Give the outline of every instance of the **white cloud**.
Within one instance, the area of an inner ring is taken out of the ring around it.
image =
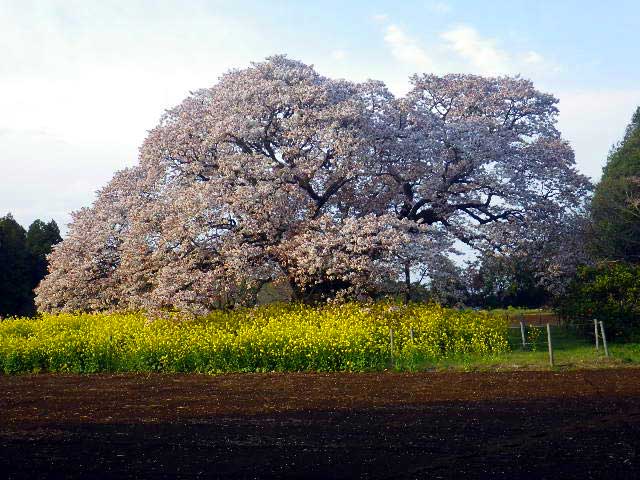
[[[496,40],[481,37],[474,28],[466,26],[459,26],[440,35],[448,47],[455,52],[473,68],[476,72],[488,75],[505,74],[512,70],[508,54],[496,47]]]
[[[435,62],[417,42],[416,40],[408,36],[401,28],[394,24],[386,26],[386,32],[384,38],[385,42],[390,47],[392,55],[398,60],[404,63],[408,63],[425,71],[432,71],[436,70]]]
[[[338,61],[342,61],[346,59],[347,57],[347,52],[344,50],[335,50],[330,53],[332,58]]]
[[[561,67],[546,58],[540,53],[534,50],[518,51],[501,47],[497,39],[483,36],[473,27],[466,25],[460,25],[437,34],[434,40],[423,44],[396,24],[388,24],[384,31],[384,40],[394,58],[413,72],[425,72],[438,74],[453,73],[471,73],[485,75],[520,75],[537,80],[554,75],[561,71]]]

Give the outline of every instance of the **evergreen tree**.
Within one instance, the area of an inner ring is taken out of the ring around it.
[[[595,256],[600,259],[640,263],[640,107],[634,114],[621,142],[617,145],[611,151],[600,182],[596,188],[592,204],[593,236],[593,247]]]
[[[51,220],[50,222],[46,223],[38,219],[31,224],[26,235],[26,240],[27,248],[32,258],[32,289],[36,287],[39,283],[47,274],[47,260],[46,256],[51,252],[52,246],[62,240],[59,229],[55,221]]]
[[[10,213],[0,219],[0,316],[4,317],[15,315],[30,315],[34,311],[31,287],[32,282],[31,271],[31,258],[26,243],[26,231],[14,219]]]
[[[29,316],[35,314],[34,295],[34,289],[47,273],[47,256],[51,251],[52,246],[62,240],[57,224],[52,219],[48,224],[38,219],[32,223],[27,232],[14,219],[10,213],[0,219],[0,317],[14,316]]]

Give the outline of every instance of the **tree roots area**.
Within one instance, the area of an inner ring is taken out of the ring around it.
[[[640,368],[564,372],[307,374],[171,375],[58,375],[0,376],[0,471],[3,478],[390,478],[640,478]]]

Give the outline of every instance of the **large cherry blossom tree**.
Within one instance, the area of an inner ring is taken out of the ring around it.
[[[228,72],[213,87],[194,92],[177,107],[169,109],[141,147],[138,166],[117,174],[100,193],[92,207],[76,212],[68,236],[50,255],[50,273],[37,290],[37,304],[44,311],[114,309],[177,309],[197,313],[224,306],[253,303],[258,290],[266,283],[287,283],[297,300],[378,294],[390,280],[403,280],[408,292],[413,271],[436,271],[461,241],[476,251],[525,248],[528,233],[545,231],[580,211],[590,183],[576,171],[572,149],[556,129],[557,99],[537,91],[529,80],[508,77],[488,78],[470,75],[414,76],[407,97],[395,98],[380,81],[356,83],[322,77],[312,67],[279,55],[245,69]]]

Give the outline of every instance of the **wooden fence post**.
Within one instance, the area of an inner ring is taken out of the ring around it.
[[[599,350],[599,343],[598,324],[598,320],[596,319],[594,319],[594,324],[595,342],[596,350]]]
[[[609,357],[609,355],[604,326],[602,321],[600,321],[600,328],[602,337],[604,352],[605,350],[605,356],[608,357]]]
[[[412,326],[410,326],[410,332],[409,330],[410,335],[410,339],[413,344],[414,338],[414,332]]]
[[[549,361],[551,366],[553,367],[554,365],[554,359],[552,343],[550,325],[549,323],[546,324],[547,330],[548,347],[549,355]]]
[[[520,323],[520,329],[521,333],[522,347],[524,351],[526,348],[526,344],[525,327],[523,322],[521,320]]]

